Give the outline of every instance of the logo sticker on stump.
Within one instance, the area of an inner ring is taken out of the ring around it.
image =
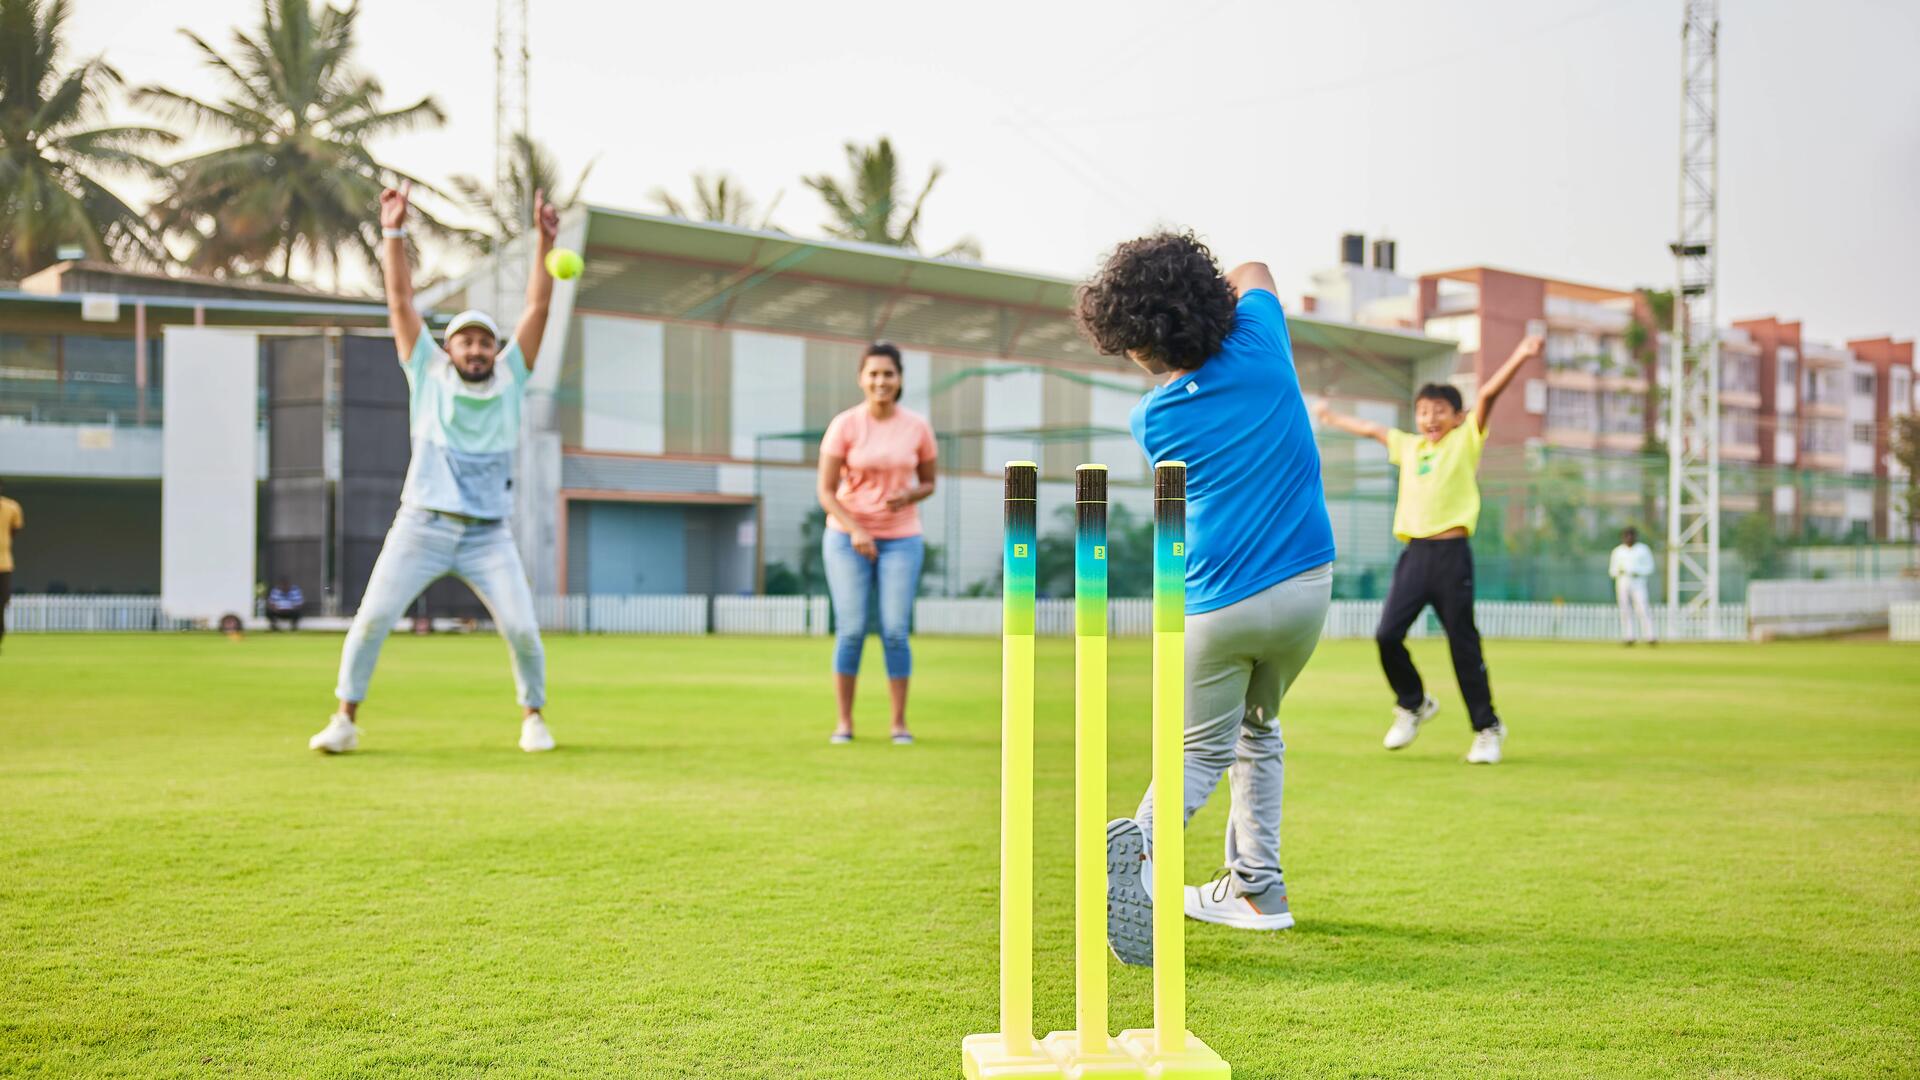
[[[1184,543],[1175,541],[1172,545],[1172,554],[1177,557],[1184,557]]]
[[[1014,554],[1016,558],[1024,558],[1027,553],[1027,544],[1014,544]]]
[[[1100,545],[1095,545],[1093,551],[1093,558],[1097,560],[1104,560],[1105,556],[1105,547]]]

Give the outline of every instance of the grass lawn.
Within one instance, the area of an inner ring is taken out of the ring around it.
[[[827,641],[557,637],[549,642],[556,754],[520,754],[504,645],[486,636],[392,640],[366,713],[360,754],[326,759],[304,745],[325,720],[339,636],[13,636],[0,667],[0,1075],[179,1076],[958,1077],[960,1037],[996,1026],[997,640],[919,640],[912,749],[888,745],[874,679],[854,746],[831,748]],[[1298,928],[1268,936],[1188,924],[1190,1025],[1246,1077],[1910,1076],[1920,1072],[1920,648],[1864,643],[1686,646],[1650,651],[1591,645],[1490,643],[1493,684],[1512,733],[1505,765],[1466,768],[1467,728],[1440,642],[1414,643],[1444,712],[1406,752],[1381,750],[1389,702],[1368,641],[1325,643],[1282,713],[1290,749],[1283,860]],[[1037,1017],[1041,1032],[1071,1025],[1071,647],[1047,639],[1040,652]],[[1115,642],[1111,810],[1129,813],[1147,775],[1145,643]],[[1191,827],[1188,880],[1208,878],[1219,860],[1225,786]],[[1150,974],[1115,965],[1114,1028],[1150,1024]]]

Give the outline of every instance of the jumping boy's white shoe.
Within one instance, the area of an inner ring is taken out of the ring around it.
[[[535,753],[554,750],[556,744],[540,713],[536,712],[525,717],[519,742],[519,746],[524,752]]]
[[[309,746],[311,750],[335,754],[353,751],[357,748],[357,725],[343,713],[336,713],[331,717],[327,726],[310,739]]]
[[[1290,928],[1294,925],[1283,887],[1267,890],[1258,903],[1233,891],[1231,874],[1224,869],[1211,883],[1198,886],[1190,885],[1185,888],[1185,913],[1188,918],[1243,929],[1278,931]]]
[[[1386,749],[1393,750],[1402,748],[1413,742],[1421,725],[1434,716],[1438,710],[1438,701],[1427,694],[1418,710],[1409,710],[1396,705],[1394,709],[1394,721],[1382,742]]]
[[[1501,760],[1505,731],[1503,724],[1497,724],[1492,727],[1476,732],[1472,746],[1465,759],[1468,764],[1496,764]]]

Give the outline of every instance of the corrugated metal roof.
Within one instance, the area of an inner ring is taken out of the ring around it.
[[[1047,274],[927,256],[897,248],[686,220],[601,206],[586,206],[569,213],[584,214],[586,267],[578,287],[577,309],[854,339],[884,337],[919,347],[960,349],[991,355],[1101,364],[1103,358],[1076,334],[1071,315],[1078,282]],[[1379,361],[1410,362],[1453,353],[1453,342],[1414,334],[1288,314],[1298,342]],[[423,300],[449,297],[492,272],[485,260],[462,277],[423,292]]]

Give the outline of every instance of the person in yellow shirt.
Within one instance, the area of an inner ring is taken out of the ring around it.
[[[4,640],[6,610],[10,603],[14,565],[12,550],[14,534],[24,526],[24,517],[18,502],[4,496],[4,487],[0,485],[0,643]]]
[[[1430,603],[1434,608],[1448,636],[1454,670],[1476,736],[1466,761],[1488,764],[1500,761],[1506,730],[1495,711],[1473,609],[1473,563],[1469,542],[1481,507],[1476,477],[1493,404],[1525,363],[1541,354],[1543,339],[1529,335],[1481,388],[1473,410],[1465,411],[1459,391],[1451,385],[1429,384],[1420,388],[1415,401],[1416,434],[1335,413],[1323,399],[1315,411],[1322,424],[1383,443],[1400,474],[1393,526],[1396,539],[1408,544],[1398,561],[1375,636],[1385,674],[1396,696],[1393,724],[1382,742],[1389,751],[1406,747],[1438,709],[1438,701],[1427,693],[1404,642],[1408,629]]]

